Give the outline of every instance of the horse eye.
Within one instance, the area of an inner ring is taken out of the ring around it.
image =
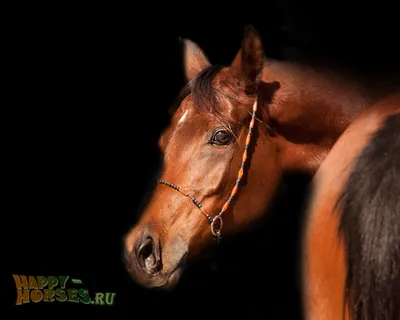
[[[210,142],[213,144],[220,145],[226,145],[230,143],[232,139],[233,136],[232,133],[226,130],[219,130],[215,132]]]

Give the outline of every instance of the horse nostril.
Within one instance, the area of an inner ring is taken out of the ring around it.
[[[149,236],[144,238],[143,242],[140,245],[137,251],[137,256],[138,262],[141,268],[146,272],[150,274],[153,274],[160,270],[161,264],[161,259],[159,247],[159,243],[155,241],[153,236]]]

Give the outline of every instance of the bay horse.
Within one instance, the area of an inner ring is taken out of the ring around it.
[[[184,39],[184,67],[187,83],[183,89],[169,125],[159,138],[159,146],[163,154],[163,170],[156,186],[138,221],[124,238],[126,266],[135,281],[145,287],[171,289],[178,283],[185,268],[185,263],[200,255],[215,240],[220,240],[221,236],[231,236],[256,224],[267,212],[276,194],[281,178],[285,173],[298,172],[313,176],[337,140],[360,112],[381,99],[385,94],[331,72],[326,73],[316,68],[266,58],[261,39],[254,28],[246,26],[241,48],[229,66],[212,65],[198,44]]]

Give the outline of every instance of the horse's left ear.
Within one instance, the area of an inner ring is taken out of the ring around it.
[[[184,48],[183,56],[184,60],[184,69],[186,81],[190,81],[192,79],[202,70],[206,67],[210,65],[210,63],[207,57],[199,46],[194,42],[188,39],[180,39],[183,44]]]
[[[231,73],[247,91],[252,92],[256,89],[258,79],[263,69],[265,56],[262,41],[255,28],[250,25],[246,25],[241,48],[230,66]]]

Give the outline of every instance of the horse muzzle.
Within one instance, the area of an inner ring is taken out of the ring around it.
[[[124,256],[125,264],[128,271],[136,283],[146,288],[172,289],[178,282],[183,270],[187,255],[187,246],[183,239],[178,236],[171,241],[162,244],[161,240],[151,231],[149,227],[145,226],[138,235],[134,242],[133,248],[129,248],[125,243]]]

